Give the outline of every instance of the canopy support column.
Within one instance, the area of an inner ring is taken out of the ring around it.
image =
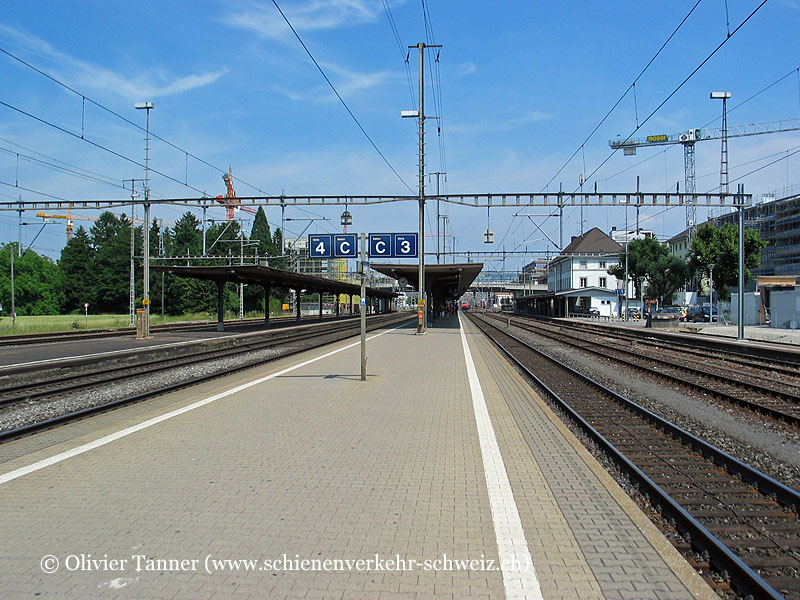
[[[217,331],[222,332],[224,331],[224,293],[225,281],[218,280],[216,281],[217,287]]]

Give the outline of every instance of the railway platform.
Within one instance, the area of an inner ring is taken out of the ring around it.
[[[0,446],[0,511],[5,515],[0,554],[0,597],[83,598],[645,598],[717,598],[712,591],[474,326],[454,315],[418,337],[410,326],[381,330],[368,336],[368,381],[361,382],[359,343],[345,341],[281,360],[264,367],[126,407]]]

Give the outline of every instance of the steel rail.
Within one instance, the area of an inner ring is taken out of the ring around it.
[[[629,360],[620,356],[610,356],[608,352],[594,348],[592,342],[564,333],[559,334],[551,332],[538,330],[529,330],[537,334],[617,362],[650,375],[669,380],[699,391],[715,396],[733,404],[739,405],[754,411],[794,425],[800,425],[800,416],[792,414],[730,394],[698,382],[694,382],[660,371],[656,371],[638,363],[635,359],[643,357],[631,351],[615,347],[610,349],[622,354],[635,357]],[[672,368],[678,368],[702,378],[711,379],[745,389],[777,398],[790,403],[800,404],[800,397],[794,394],[728,378],[723,375],[708,372],[694,367],[676,364],[669,361],[650,356],[643,356],[645,359]]]
[[[673,424],[533,347],[512,334],[500,330],[492,324],[470,315],[470,320],[519,368],[560,407],[649,495],[660,503],[663,516],[674,521],[684,533],[688,533],[693,546],[701,552],[707,552],[710,559],[720,571],[727,571],[737,583],[745,594],[752,594],[757,598],[784,600],[782,596],[728,548],[712,533],[671,497],[558,395],[483,327],[481,323],[493,328],[538,355],[641,415],[653,424],[684,440],[691,440],[692,448],[721,461],[723,466],[735,469],[766,493],[774,493],[797,510],[800,505],[800,494]]]

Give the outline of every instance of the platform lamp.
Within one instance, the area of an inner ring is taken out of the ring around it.
[[[150,117],[150,110],[154,108],[153,102],[141,102],[134,105],[135,109],[146,111],[146,140],[144,195],[144,205],[143,250],[143,298],[142,302],[144,309],[143,317],[142,338],[150,337],[150,309],[149,286],[149,244],[150,210],[149,161],[150,139],[149,129]]]
[[[353,221],[351,213],[348,211],[347,204],[345,204],[345,209],[340,218],[340,223],[343,228],[343,233],[347,233],[347,227],[351,225]],[[345,268],[345,276],[346,278],[349,271],[349,260],[345,259],[346,263]],[[338,294],[337,296],[337,303],[338,301]]]

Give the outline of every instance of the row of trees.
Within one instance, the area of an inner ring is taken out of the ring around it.
[[[699,228],[691,246],[687,261],[669,253],[668,249],[653,238],[636,239],[628,244],[627,255],[627,273],[634,283],[636,296],[640,296],[642,284],[648,283],[643,297],[650,299],[659,299],[669,303],[676,292],[694,277],[708,278],[713,267],[714,284],[720,299],[730,300],[730,292],[727,288],[736,286],[738,279],[738,227],[729,223],[718,227],[709,224]],[[745,281],[752,281],[752,270],[760,265],[760,252],[767,244],[755,230],[745,230]],[[626,270],[626,254],[622,254],[619,263],[608,269],[608,273],[624,281]]]
[[[64,247],[57,263],[29,249],[14,261],[16,313],[20,315],[35,315],[82,312],[84,303],[88,302],[93,313],[127,313],[129,309],[131,221],[127,216],[106,212],[101,214],[89,231],[80,226]],[[194,265],[220,264],[222,258],[237,264],[243,247],[246,262],[252,262],[254,257],[269,259],[270,266],[285,267],[285,259],[281,258],[282,234],[280,227],[272,234],[263,208],[258,208],[250,234],[245,235],[238,221],[227,221],[212,224],[206,231],[206,257],[202,257],[204,246],[202,224],[193,213],[187,212],[170,228],[162,228],[155,220],[150,229],[150,252],[153,264],[160,264],[159,257],[186,257]],[[160,312],[162,296],[164,312],[171,315],[216,310],[216,285],[209,282],[151,273],[150,297],[152,312]],[[11,252],[17,250],[16,244],[6,244],[0,251],[0,302],[7,314],[11,306],[10,271]],[[245,287],[245,310],[264,310],[263,289],[257,286]],[[239,303],[235,285],[226,287],[226,309],[237,310]],[[141,260],[137,258],[135,266],[135,294],[138,302],[141,298]],[[142,225],[134,228],[134,245],[137,255],[141,255],[143,232]]]

